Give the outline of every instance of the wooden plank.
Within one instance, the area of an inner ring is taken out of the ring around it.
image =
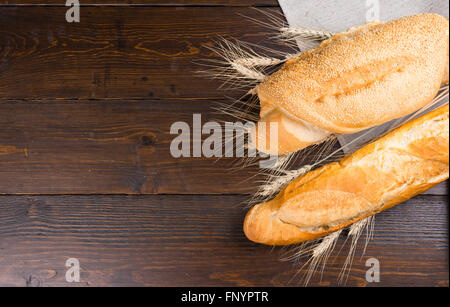
[[[230,171],[239,159],[225,158],[173,158],[170,152],[170,143],[177,135],[170,135],[170,126],[177,121],[187,122],[192,128],[193,113],[202,114],[202,124],[218,117],[212,108],[215,104],[209,101],[113,101],[108,103],[99,101],[68,101],[63,103],[52,101],[45,102],[27,101],[5,101],[0,104],[0,174],[0,194],[113,194],[117,193],[132,194],[229,194],[250,193],[256,189],[258,177],[250,179],[259,170],[258,166]],[[228,118],[219,116],[223,121]]]
[[[173,123],[180,121],[188,123],[192,127],[193,114],[202,114],[202,124],[212,120],[235,121],[227,116],[217,115],[213,107],[217,105],[210,101],[113,101],[109,102],[80,100],[63,102],[51,101],[3,101],[0,105],[0,175],[0,193],[7,194],[206,194],[249,194],[255,191],[263,177],[254,175],[261,170],[258,164],[245,168],[239,167],[240,158],[174,158],[170,152],[170,145],[176,135],[170,135],[170,128]],[[447,189],[438,189],[438,194],[448,194]],[[305,154],[305,163],[311,163],[311,159]]]
[[[278,261],[287,250],[258,245],[247,241],[241,230],[244,211],[240,203],[244,198],[240,196],[171,196],[0,196],[0,286],[67,286],[65,279],[65,263],[68,258],[77,258],[81,265],[81,283],[72,286],[293,286],[301,285],[302,273],[293,278],[299,267],[293,263]],[[364,245],[364,237],[360,241],[347,284],[351,286],[448,286],[448,230],[446,196],[422,196],[377,215],[374,238],[361,260],[359,256]],[[337,278],[348,252],[348,243],[336,257],[345,240],[342,236],[325,270],[321,282],[318,275],[309,285],[337,285]],[[379,259],[381,282],[375,285],[365,281],[365,261],[373,257]]]
[[[429,190],[424,193],[424,194],[429,195],[448,195],[449,189],[448,180],[444,182]]]
[[[170,1],[158,0],[110,0],[105,3],[98,3],[98,1],[92,0],[83,0],[79,1],[81,6],[92,5],[100,6],[123,5],[155,6],[180,6],[187,5],[191,6],[195,5],[212,6],[279,6],[278,1],[276,0],[174,0]],[[23,6],[32,5],[56,5],[65,6],[65,1],[56,0],[1,0],[0,5],[19,5]]]
[[[205,46],[211,46],[219,37],[240,39],[252,43],[268,45],[266,30],[241,15],[264,19],[264,14],[253,9],[226,7],[219,9],[212,7],[91,7],[81,8],[81,23],[69,23],[65,21],[66,7],[2,7],[0,13],[0,98],[28,99],[63,98],[115,99],[220,98],[237,94],[241,95],[243,91],[218,91],[219,82],[210,80],[196,73],[203,68],[193,61],[218,57]],[[279,8],[262,8],[267,12],[279,12]]]

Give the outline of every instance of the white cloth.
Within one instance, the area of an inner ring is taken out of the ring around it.
[[[379,21],[386,21],[410,15],[429,12],[437,13],[447,17],[449,16],[449,4],[448,0],[279,0],[280,5],[286,17],[289,24],[294,27],[301,27],[334,32],[341,32],[351,27],[359,25],[364,23],[375,17],[374,11],[379,7]]]

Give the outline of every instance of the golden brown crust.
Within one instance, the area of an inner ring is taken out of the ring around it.
[[[449,107],[447,105],[402,126],[340,161],[326,165],[294,180],[271,201],[257,205],[248,212],[244,224],[244,231],[249,239],[258,243],[273,245],[285,245],[297,243],[317,238],[347,226],[366,217],[391,207],[425,191],[448,178],[449,170]]]
[[[289,61],[278,71],[262,82],[257,88],[261,106],[261,120],[267,121],[266,115],[279,107],[293,117],[333,133],[353,133],[412,113],[425,105],[434,98],[442,84],[448,83],[449,21],[445,18],[435,14],[423,14],[406,17],[386,23],[373,23],[361,26],[339,34],[323,42],[318,48],[305,52],[300,56]],[[280,141],[280,148],[287,145]],[[302,136],[297,134],[296,138],[302,140]]]

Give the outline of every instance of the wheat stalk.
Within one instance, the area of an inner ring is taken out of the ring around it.
[[[369,240],[373,230],[374,219],[374,215],[366,218],[355,223],[350,226],[348,235],[351,237],[351,242],[348,254],[345,261],[337,281],[340,283],[344,283],[344,277],[346,282],[346,276],[348,279],[348,274],[351,268],[353,261],[356,249],[357,243],[362,233],[366,228],[367,232],[367,236],[365,245],[363,253],[364,255]]]
[[[334,34],[334,33],[327,31],[315,30],[303,28],[287,27],[283,27],[279,29],[280,33],[280,38],[283,39],[294,40],[299,39],[303,39],[319,41],[325,40],[331,38]]]
[[[279,191],[287,184],[298,177],[310,171],[312,167],[311,165],[306,165],[299,169],[290,171],[284,171],[285,174],[281,176],[277,176],[274,180],[268,182],[268,184],[262,186],[258,192],[257,191],[257,196],[262,197],[269,197],[273,195]]]
[[[292,53],[280,52],[270,48],[259,46],[253,46],[272,54],[278,54],[280,58],[258,54],[251,44],[242,42],[236,40],[232,41],[223,39],[213,47],[207,46],[206,47],[219,55],[222,60],[217,61],[213,60],[209,61],[208,67],[213,68],[208,71],[201,71],[201,73],[208,75],[213,78],[223,80],[225,85],[230,84],[236,87],[236,83],[242,83],[237,87],[242,88],[248,86],[252,86],[264,80],[267,76],[263,71],[264,68],[272,67],[283,63],[300,55],[299,51]],[[301,28],[297,28],[286,26],[283,20],[279,17],[269,13],[261,12],[268,18],[270,22],[266,23],[250,17],[244,17],[258,24],[278,31],[279,43],[289,47],[293,47],[289,41],[302,39],[312,41],[318,41],[330,38],[334,34],[330,32]],[[251,90],[249,93],[254,94]]]
[[[284,62],[286,60],[284,59],[280,59],[272,57],[255,56],[251,56],[253,57],[239,58],[235,59],[232,64],[239,65],[246,67],[256,67],[260,66],[260,67],[277,65]]]
[[[251,69],[256,66],[250,67],[249,67],[239,63],[238,61],[231,61],[229,64],[235,71],[245,78],[258,81],[262,81],[267,77],[262,72],[255,70],[257,69]]]
[[[315,248],[314,249],[312,255],[313,258],[317,258],[323,256],[326,252],[330,250],[330,249],[334,244],[338,238],[340,234],[341,231],[337,231],[325,237],[319,245]]]
[[[312,249],[312,253],[310,258],[305,264],[302,268],[308,265],[307,273],[304,280],[304,285],[307,286],[311,278],[316,271],[317,267],[321,264],[323,269],[324,268],[329,257],[333,250],[342,231],[343,230],[339,230],[323,238],[321,242]]]

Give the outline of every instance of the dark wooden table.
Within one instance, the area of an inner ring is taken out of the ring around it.
[[[196,76],[196,59],[215,57],[206,47],[219,36],[236,38],[265,45],[264,29],[239,15],[262,17],[252,6],[259,6],[262,11],[280,12],[276,0],[196,0],[192,1],[132,0],[111,0],[109,5],[101,5],[92,0],[81,0],[81,23],[65,22],[64,0],[0,0],[0,286],[265,286],[302,285],[294,276],[300,266],[279,260],[284,250],[258,245],[247,241],[241,230],[245,210],[242,204],[256,188],[255,168],[229,171],[235,160],[196,158],[173,159],[168,148],[174,136],[169,134],[170,125],[176,121],[192,122],[192,113],[201,113],[204,122],[218,116],[211,107],[214,103],[237,93],[216,90],[219,84]],[[363,257],[356,256],[346,285],[371,286],[448,286],[448,190],[446,184],[426,194],[422,195],[377,216],[374,237]],[[339,255],[335,252],[321,279],[315,278],[311,285],[335,285],[346,255],[347,243]],[[73,285],[65,280],[67,258],[77,258],[81,265],[81,282]],[[376,257],[381,264],[381,283],[367,283],[365,260]],[[345,242],[344,236],[338,243],[338,250]]]

